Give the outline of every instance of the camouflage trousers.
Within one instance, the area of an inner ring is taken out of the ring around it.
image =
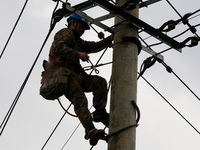
[[[106,107],[107,101],[107,84],[105,79],[99,76],[91,75],[82,76],[81,79],[81,81],[78,81],[76,77],[72,75],[69,76],[69,81],[67,90],[65,93],[66,98],[68,98],[70,102],[74,105],[74,110],[84,128],[85,128],[86,133],[91,130],[95,129],[94,125],[92,121],[92,117],[89,110],[88,109],[88,103],[87,99],[85,95],[85,92],[92,92],[93,94],[93,105],[96,110],[103,109]]]

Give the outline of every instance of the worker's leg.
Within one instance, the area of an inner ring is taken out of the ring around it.
[[[85,92],[93,92],[94,97],[93,98],[93,105],[96,110],[95,111],[93,115],[93,120],[96,122],[101,122],[105,125],[108,126],[109,117],[108,113],[107,113],[105,108],[107,103],[107,84],[105,79],[99,76],[86,76],[85,78],[84,76],[82,83],[82,87]]]
[[[71,101],[74,106],[75,113],[76,113],[80,121],[85,129],[86,132],[85,139],[89,139],[90,137],[90,133],[95,130],[94,124],[92,122],[92,117],[88,109],[88,104],[87,99],[84,93],[84,92],[80,86],[77,80],[72,76],[69,77],[69,82],[67,90],[65,93],[65,96]]]
[[[85,93],[86,92],[93,92],[93,105],[95,109],[104,109],[106,107],[107,101],[107,84],[105,79],[99,76],[93,76],[89,75],[89,76],[84,77],[82,81],[82,85],[81,85]]]

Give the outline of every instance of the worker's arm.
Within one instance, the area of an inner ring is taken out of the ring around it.
[[[113,35],[111,35],[106,38],[98,42],[83,41],[83,51],[87,53],[93,52],[97,52],[100,51],[106,47],[104,46],[107,46],[111,44],[112,44],[113,39]],[[95,51],[96,50],[98,51]]]
[[[89,57],[87,53],[83,52],[76,52],[78,53],[78,57],[83,61],[88,61],[89,59]]]
[[[76,43],[76,42],[73,32],[71,30],[64,28],[66,29],[62,29],[58,32],[56,34],[54,37],[54,42],[52,44],[51,48],[51,52],[55,53],[59,58],[59,60],[64,60],[68,59],[68,61],[71,61],[73,63],[74,60],[76,60],[81,57],[81,58],[85,59],[84,58],[83,56],[78,54],[78,51],[75,51],[73,48]]]

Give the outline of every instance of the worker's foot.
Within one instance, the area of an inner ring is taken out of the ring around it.
[[[85,131],[85,137],[83,137],[87,140],[90,139],[91,136],[96,129],[95,128],[88,131]]]
[[[104,140],[105,138],[105,131],[103,130],[97,130],[93,131],[91,135],[90,139],[89,143],[90,141],[90,145],[95,146],[98,142],[100,140]]]
[[[105,109],[101,109],[99,110],[95,110],[93,113],[93,121],[96,122],[102,122],[107,128],[109,125],[109,115],[106,111]]]

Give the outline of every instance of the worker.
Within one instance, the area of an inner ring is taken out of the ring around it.
[[[105,79],[99,76],[95,75],[89,75],[85,73],[80,64],[80,59],[83,61],[89,61],[88,53],[101,48],[111,44],[113,39],[113,35],[111,35],[101,41],[97,42],[86,41],[80,38],[86,30],[90,29],[89,23],[83,18],[76,14],[72,14],[67,20],[68,23],[68,27],[62,29],[55,34],[53,43],[52,44],[49,55],[49,62],[57,61],[61,61],[65,65],[63,66],[73,71],[72,72],[69,77],[68,87],[65,93],[66,98],[74,105],[74,110],[85,130],[85,136],[84,136],[86,140],[90,140],[90,145],[96,145],[99,139],[102,139],[105,135],[104,130],[97,130],[92,122],[102,122],[107,128],[109,123],[109,115],[105,109],[107,102],[107,83]],[[88,102],[84,92],[93,92],[93,105],[95,109],[92,115],[88,109]],[[86,15],[85,13],[82,14]]]

